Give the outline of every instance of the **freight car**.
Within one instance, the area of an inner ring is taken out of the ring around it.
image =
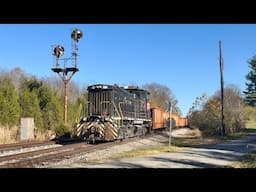
[[[152,130],[163,129],[169,128],[170,114],[169,112],[161,110],[162,109],[152,108],[151,109],[152,126]],[[172,128],[176,128],[187,127],[188,125],[188,123],[187,118],[181,117],[175,114],[171,114],[172,124]]]
[[[87,117],[81,119],[76,128],[73,134],[77,137],[83,138],[86,142],[105,141],[109,141],[142,135],[155,130],[164,129],[169,127],[169,123],[170,114],[159,109],[154,108],[150,109],[148,95],[150,94],[146,90],[140,89],[136,86],[120,87],[116,85],[95,84],[88,87],[88,113]],[[182,118],[173,114],[172,117],[172,127],[179,127],[186,126],[187,124],[186,118]]]
[[[75,136],[79,137],[83,137],[87,142],[104,141],[109,141],[117,139],[124,139],[130,137],[141,135],[145,135],[149,130],[151,126],[151,121],[149,103],[148,97],[149,93],[145,90],[140,89],[135,86],[124,87],[120,87],[116,85],[109,85],[97,84],[88,87],[88,109],[89,113],[87,117],[82,119],[75,130]]]

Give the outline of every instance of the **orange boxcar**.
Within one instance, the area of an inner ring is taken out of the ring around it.
[[[168,112],[166,112],[156,108],[152,108],[151,110],[152,124],[152,129],[158,129],[165,128],[169,127],[169,121],[170,113]],[[186,127],[187,125],[187,118],[181,117],[175,114],[172,114],[172,125],[175,127]]]
[[[188,126],[188,122],[187,118],[181,117],[179,117],[179,119],[176,125],[176,127],[184,127]]]
[[[161,110],[159,109],[153,108],[151,109],[152,125],[152,129],[158,129],[167,127],[167,121],[169,117],[169,115],[167,118],[167,114]]]

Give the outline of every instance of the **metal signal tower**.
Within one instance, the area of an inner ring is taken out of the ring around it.
[[[56,59],[55,66],[51,70],[56,73],[60,76],[64,84],[64,123],[67,124],[67,108],[68,104],[67,91],[67,85],[70,80],[74,75],[75,73],[79,71],[79,70],[77,67],[78,45],[77,47],[78,42],[83,36],[83,35],[82,31],[78,29],[74,29],[71,34],[71,38],[73,39],[73,50],[72,54],[70,58],[59,59],[64,53],[64,47],[60,45],[55,46],[53,50],[53,55]],[[60,66],[59,61],[63,61],[64,62],[64,66],[62,69]],[[72,61],[72,66],[70,67],[66,66],[68,61]]]

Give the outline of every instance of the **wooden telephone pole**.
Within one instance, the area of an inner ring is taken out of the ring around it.
[[[219,41],[219,54],[220,58],[219,56],[220,71],[220,75],[221,89],[221,118],[220,133],[221,136],[225,136],[225,131],[224,116],[224,89],[223,74],[223,61],[222,54],[221,45],[221,41]]]

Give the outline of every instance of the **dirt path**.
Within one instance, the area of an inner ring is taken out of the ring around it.
[[[154,155],[148,155],[143,157],[131,158],[127,158],[119,160],[109,161],[103,163],[93,164],[76,164],[75,167],[90,168],[214,168],[226,166],[231,163],[237,160],[247,153],[251,151],[256,151],[256,133],[251,133],[246,136],[242,138],[237,140],[233,140],[225,143],[220,144],[194,148],[190,148],[187,150],[175,152],[170,152],[162,153]]]

